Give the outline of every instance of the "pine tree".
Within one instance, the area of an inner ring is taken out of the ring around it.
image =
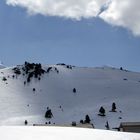
[[[26,119],[24,123],[25,123],[26,126],[28,123],[28,121]]]
[[[50,110],[47,106],[47,110],[45,114],[45,118],[52,118],[53,116],[51,109]]]
[[[100,116],[105,116],[105,109],[101,106],[99,110],[100,115],[99,113]]]
[[[73,93],[76,93],[76,88],[73,88]]]
[[[85,117],[85,123],[90,123],[90,121],[91,121],[89,116],[87,114]]]
[[[112,112],[116,112],[116,105],[113,101],[112,106]]]

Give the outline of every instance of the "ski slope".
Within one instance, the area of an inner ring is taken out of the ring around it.
[[[115,140],[140,140],[140,134],[125,133],[106,131],[108,130],[99,130],[78,128],[58,127],[0,127],[0,133],[1,139],[6,140],[47,140],[45,139],[54,140],[66,140],[64,139],[71,140],[78,140],[76,139],[83,140],[104,140],[110,140],[108,139]]]
[[[25,86],[23,82],[27,80],[27,76],[22,73],[16,76],[12,69],[15,67],[0,69],[0,125],[24,125],[24,121],[28,119],[28,125],[39,124],[44,124],[49,121],[53,124],[60,125],[66,125],[70,124],[75,120],[77,124],[82,118],[84,121],[86,113],[90,116],[91,122],[94,124],[95,128],[106,129],[105,127],[106,121],[108,121],[111,129],[115,127],[119,127],[120,122],[132,121],[140,121],[140,73],[132,72],[109,67],[90,68],[84,67],[72,67],[72,70],[65,65],[47,65],[42,67],[46,72],[50,66],[52,67],[51,71],[42,75],[40,80],[33,78]],[[47,120],[44,116],[48,106],[51,109],[53,114],[53,118]],[[98,116],[98,111],[101,106],[105,107],[106,113],[105,117]],[[111,106],[113,102],[116,102],[117,112],[110,112]],[[76,88],[76,93],[73,93],[73,88]],[[6,77],[7,81],[3,81],[3,77]],[[24,65],[20,65],[22,66],[18,66],[21,70]],[[55,72],[57,68],[59,72]],[[35,91],[32,90],[35,88]],[[15,77],[13,78],[13,74]]]

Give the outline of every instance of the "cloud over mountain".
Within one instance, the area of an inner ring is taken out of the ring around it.
[[[102,19],[108,23],[113,25],[120,26],[127,28],[131,31],[132,31],[134,35],[140,35],[140,23],[139,25],[140,19],[140,14],[139,9],[140,5],[140,1],[136,0],[86,0],[39,0],[6,0],[6,4],[14,6],[19,6],[24,8],[27,9],[28,14],[32,15],[39,14],[46,16],[57,16],[61,17],[74,19],[79,20],[82,18],[91,18],[99,16]]]

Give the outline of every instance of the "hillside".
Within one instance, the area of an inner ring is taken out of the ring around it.
[[[0,69],[7,68],[2,64],[0,63]]]
[[[62,64],[58,65],[53,65],[41,66],[40,70],[36,69],[41,73],[39,75],[33,74],[29,74],[34,71],[33,69],[25,70],[25,65],[20,65],[15,67],[7,68],[0,69],[0,115],[0,125],[24,125],[24,121],[27,120],[29,125],[38,124],[44,124],[49,121],[58,125],[64,125],[71,124],[73,120],[78,123],[81,119],[85,120],[85,115],[89,115],[92,122],[96,128],[105,129],[105,125],[107,120],[109,122],[110,128],[118,127],[121,121],[140,121],[140,105],[140,73],[131,72],[114,68],[109,67],[89,68],[75,67]],[[47,119],[44,117],[48,106],[52,110],[53,116],[51,119]],[[105,109],[107,115],[104,117],[98,115],[99,109],[102,105]],[[110,112],[111,108],[113,102],[115,102],[117,107],[116,112]],[[73,91],[74,87],[76,90],[75,94]]]

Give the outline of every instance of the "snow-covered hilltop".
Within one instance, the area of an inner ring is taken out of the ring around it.
[[[29,125],[38,124],[44,124],[50,122],[51,124],[62,125],[67,125],[73,123],[73,121],[79,124],[80,120],[84,120],[86,115],[90,116],[91,122],[97,128],[106,129],[105,126],[106,122],[108,121],[110,128],[115,128],[119,126],[120,122],[129,121],[140,121],[140,73],[131,72],[121,69],[117,69],[109,67],[93,68],[86,68],[76,67],[68,65],[63,64],[43,66],[39,64],[35,64],[31,65],[28,63],[14,67],[1,69],[0,70],[0,125],[24,125],[24,121],[27,120]],[[47,110],[47,108],[51,109],[52,114],[52,118],[48,119],[45,118],[45,114]],[[105,116],[99,116],[99,110],[102,105],[105,110]],[[110,112],[113,101],[116,105],[116,112]]]

